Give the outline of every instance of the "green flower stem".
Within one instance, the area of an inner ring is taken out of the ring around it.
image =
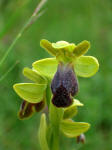
[[[54,127],[53,130],[53,138],[52,149],[50,150],[59,150],[59,127],[57,126],[58,127]]]
[[[59,150],[59,129],[60,121],[62,120],[63,114],[63,110],[62,108],[58,108],[53,105],[51,101],[52,94],[51,91],[51,81],[49,78],[48,81],[47,79],[48,83],[46,94],[47,104],[49,108],[49,118],[50,124],[49,131],[48,135],[50,132],[49,142],[49,146],[51,150]]]
[[[53,138],[52,145],[52,149],[50,150],[59,150],[59,133],[60,123],[63,117],[63,109],[62,108],[58,108],[53,105],[51,101],[50,106],[50,110],[49,115],[51,127]]]

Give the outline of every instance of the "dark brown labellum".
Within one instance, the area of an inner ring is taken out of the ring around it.
[[[45,105],[45,101],[41,101],[41,102],[34,104],[35,110],[36,112],[40,112],[44,107]]]
[[[21,105],[20,110],[18,114],[18,115],[20,119],[24,119],[29,117],[32,116],[33,112],[34,112],[33,109],[33,104],[29,103],[25,101],[23,101]]]
[[[75,96],[78,91],[78,84],[77,79],[75,75],[75,73],[73,69],[72,64],[68,64],[64,65],[65,64],[61,63],[58,65],[58,69],[53,79],[51,84],[51,88],[53,95],[52,101],[55,106],[60,107],[66,107],[71,105],[72,104],[73,96]]]
[[[45,101],[42,101],[38,103],[33,104],[35,103],[28,103],[28,102],[24,100],[21,105],[18,115],[20,119],[25,119],[31,116],[32,116],[35,111],[38,112],[40,112],[43,108],[45,105]]]

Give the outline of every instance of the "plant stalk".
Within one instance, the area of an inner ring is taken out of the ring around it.
[[[38,13],[47,0],[41,0],[41,1],[37,6],[35,10],[32,15],[26,23],[22,28],[15,38],[12,43],[7,50],[4,55],[0,62],[0,69],[1,67],[5,61],[8,55],[12,50],[15,45],[22,35],[25,30],[32,24],[33,24],[36,19],[40,17],[43,13],[43,12]]]

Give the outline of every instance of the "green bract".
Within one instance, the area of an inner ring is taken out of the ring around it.
[[[90,124],[82,122],[74,122],[71,120],[67,119],[62,121],[60,126],[61,130],[66,136],[71,138],[76,137],[85,132],[89,129],[90,125]]]
[[[41,117],[39,131],[39,133],[38,133],[40,145],[42,150],[49,150],[46,137],[47,127],[46,118],[45,114],[42,114]]]
[[[65,119],[74,117],[77,113],[78,111],[77,110],[77,106],[83,106],[82,102],[81,104],[79,100],[74,99],[73,104],[70,106],[64,109],[64,113],[63,118]]]

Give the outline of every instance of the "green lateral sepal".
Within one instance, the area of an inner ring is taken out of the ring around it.
[[[53,48],[52,43],[45,39],[42,39],[40,42],[40,46],[46,50],[50,55],[55,56],[56,56],[57,51],[55,50],[57,49]]]
[[[15,84],[13,87],[15,91],[21,98],[26,100],[27,102],[32,103],[39,103],[43,99],[46,88],[46,84],[42,84],[30,83],[18,83],[20,84]]]
[[[77,45],[74,49],[73,53],[74,53],[76,57],[78,57],[85,54],[88,50],[90,47],[90,42],[85,40],[83,41]]]

